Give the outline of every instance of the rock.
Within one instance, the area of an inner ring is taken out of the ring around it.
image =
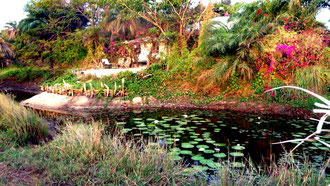
[[[135,97],[134,99],[133,97],[132,103],[135,104],[142,104],[143,103],[143,99],[140,97]]]

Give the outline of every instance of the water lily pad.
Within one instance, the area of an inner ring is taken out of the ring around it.
[[[217,153],[213,155],[218,158],[223,158],[227,156],[225,153]]]
[[[201,142],[199,141],[205,141],[201,138],[197,138],[193,140],[197,141]]]
[[[207,145],[198,145],[195,147],[199,148],[203,148],[208,149],[210,147]]]
[[[211,154],[216,152],[213,150],[208,149],[204,151],[204,153]]]
[[[192,153],[192,151],[186,150],[182,150],[181,149],[180,154],[187,155],[191,155]]]
[[[240,152],[231,152],[230,155],[236,157],[240,157],[244,156],[244,154]]]
[[[177,155],[171,157],[174,161],[178,161],[182,159],[182,157]]]
[[[205,142],[212,144],[216,143],[216,141],[212,140],[208,140]]]
[[[194,155],[196,156],[192,156],[191,159],[196,161],[200,161],[200,160],[204,159],[204,157],[200,155]]]
[[[175,129],[179,131],[186,130],[186,128],[179,127]]]
[[[163,127],[168,128],[171,126],[168,124],[164,124],[166,123],[162,124]]]
[[[214,163],[215,162],[211,159],[203,159],[199,161],[200,163],[206,165],[210,163]]]
[[[133,118],[133,120],[138,121],[144,120],[141,118]]]
[[[216,143],[215,146],[221,147],[225,147],[227,145],[224,143]]]
[[[137,129],[142,130],[148,130],[148,128],[144,127],[140,127]]]
[[[131,131],[132,131],[132,129],[126,128],[121,130],[124,132],[122,133],[127,133]]]
[[[237,146],[233,146],[232,149],[239,150],[244,150],[245,148],[246,147],[239,145],[235,145]]]
[[[182,143],[181,146],[183,148],[194,148],[194,145],[193,145],[189,143]]]
[[[170,145],[174,144],[174,142],[172,141],[166,141],[165,144]]]

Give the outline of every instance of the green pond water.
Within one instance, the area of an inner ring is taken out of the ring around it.
[[[226,161],[230,159],[236,162],[234,166],[239,167],[243,166],[243,162],[250,158],[253,163],[266,165],[273,161],[277,161],[285,152],[293,148],[297,144],[293,143],[282,145],[272,145],[272,143],[291,139],[303,138],[315,131],[317,122],[304,119],[283,117],[269,116],[246,115],[237,113],[229,113],[221,111],[181,110],[143,110],[145,111],[118,113],[94,113],[94,119],[98,120],[102,120],[109,124],[109,131],[114,125],[116,129],[121,129],[129,138],[139,140],[142,136],[145,140],[150,138],[155,139],[154,145],[162,144],[170,147],[174,155],[174,160],[184,160],[188,165],[200,166],[206,169],[211,169],[217,165],[219,159]],[[295,151],[296,160],[304,160],[306,156],[312,161],[314,166],[322,166],[329,157],[330,149],[317,142],[306,142]],[[330,136],[323,139],[330,144]]]

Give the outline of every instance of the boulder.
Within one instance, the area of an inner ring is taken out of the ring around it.
[[[142,104],[143,103],[143,99],[140,97],[135,97],[134,99],[133,97],[132,103],[135,104]]]

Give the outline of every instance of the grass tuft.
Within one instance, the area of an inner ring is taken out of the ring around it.
[[[29,143],[37,143],[41,140],[47,137],[48,133],[48,126],[32,111],[20,105],[16,102],[9,96],[4,94],[0,94],[0,143],[2,144],[9,143],[13,142],[22,145]]]
[[[181,163],[177,164],[172,158],[165,148],[158,146],[150,145],[153,143],[134,143],[134,141],[127,141],[124,136],[117,135],[111,136],[104,133],[104,128],[95,122],[91,125],[85,125],[81,124],[77,125],[68,124],[63,130],[61,135],[57,136],[55,140],[40,149],[38,156],[43,159],[40,167],[44,167],[48,172],[49,178],[52,183],[61,184],[90,184],[141,185],[163,185],[176,184],[190,181],[190,178],[184,178],[181,173],[184,169]]]

